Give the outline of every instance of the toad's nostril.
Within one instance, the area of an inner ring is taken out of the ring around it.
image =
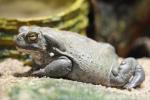
[[[18,36],[15,37],[15,41],[22,41],[23,38],[22,37],[18,35]]]
[[[20,41],[20,38],[18,37],[17,36],[16,41]]]

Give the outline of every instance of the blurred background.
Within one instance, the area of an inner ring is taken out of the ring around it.
[[[25,25],[31,25],[46,26],[56,28],[63,30],[67,30],[80,33],[79,34],[85,35],[97,41],[108,42],[113,45],[116,49],[117,54],[122,57],[126,57],[130,56],[138,58],[143,57],[150,57],[150,4],[150,0],[0,0],[0,59],[11,57],[11,58],[26,59],[27,57],[17,51],[13,42],[13,38],[18,32],[18,27]]]

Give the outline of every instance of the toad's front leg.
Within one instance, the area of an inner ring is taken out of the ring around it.
[[[72,61],[68,58],[64,56],[62,56],[57,59],[48,64],[47,66],[39,70],[35,71],[30,75],[40,77],[47,76],[48,77],[59,78],[67,76],[67,73],[68,75],[70,71],[71,73],[72,67]]]

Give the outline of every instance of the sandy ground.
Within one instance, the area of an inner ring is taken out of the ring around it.
[[[24,72],[30,69],[32,67],[27,66],[23,66],[23,63],[15,59],[8,58],[10,59],[5,59],[5,60],[0,62],[0,73],[2,74],[0,78],[0,90],[4,90],[6,87],[25,80],[25,81],[32,80],[37,80],[38,78],[31,77],[27,77],[17,78],[12,75],[13,73],[20,72]],[[121,93],[129,95],[144,95],[142,96],[147,95],[150,97],[150,59],[146,58],[143,58],[138,60],[139,62],[144,68],[146,76],[146,78],[142,85],[141,86],[141,87],[134,89],[133,89],[130,91],[124,89],[124,90],[108,87],[107,89],[105,86],[98,86],[101,88],[106,89],[106,91],[112,91],[117,93]],[[2,94],[0,93],[0,95],[4,95]]]

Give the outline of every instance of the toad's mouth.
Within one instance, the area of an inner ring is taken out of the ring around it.
[[[35,51],[39,50],[39,48],[34,46],[34,47],[23,42],[17,41],[17,40],[16,38],[14,42],[16,47],[16,48],[22,50],[22,51],[29,50],[35,50]]]
[[[30,52],[34,52],[41,51],[39,48],[30,46],[28,45],[20,45],[16,43],[15,46],[16,44],[16,48],[18,51],[30,54]]]
[[[44,52],[46,52],[47,48],[45,47],[41,47],[37,45],[26,44],[26,43],[15,41],[15,45],[17,50],[20,52],[28,54],[38,54]]]
[[[41,53],[39,51],[31,49],[28,49],[22,48],[18,46],[16,46],[16,48],[19,52],[27,54],[36,54],[34,55]]]
[[[31,50],[30,49],[32,50],[31,47],[24,45],[20,45],[16,40],[15,43],[16,49],[20,50],[21,51]]]
[[[19,52],[29,54],[31,54],[32,51],[30,50],[28,50],[24,48],[22,48],[18,46],[16,46],[16,48]]]

